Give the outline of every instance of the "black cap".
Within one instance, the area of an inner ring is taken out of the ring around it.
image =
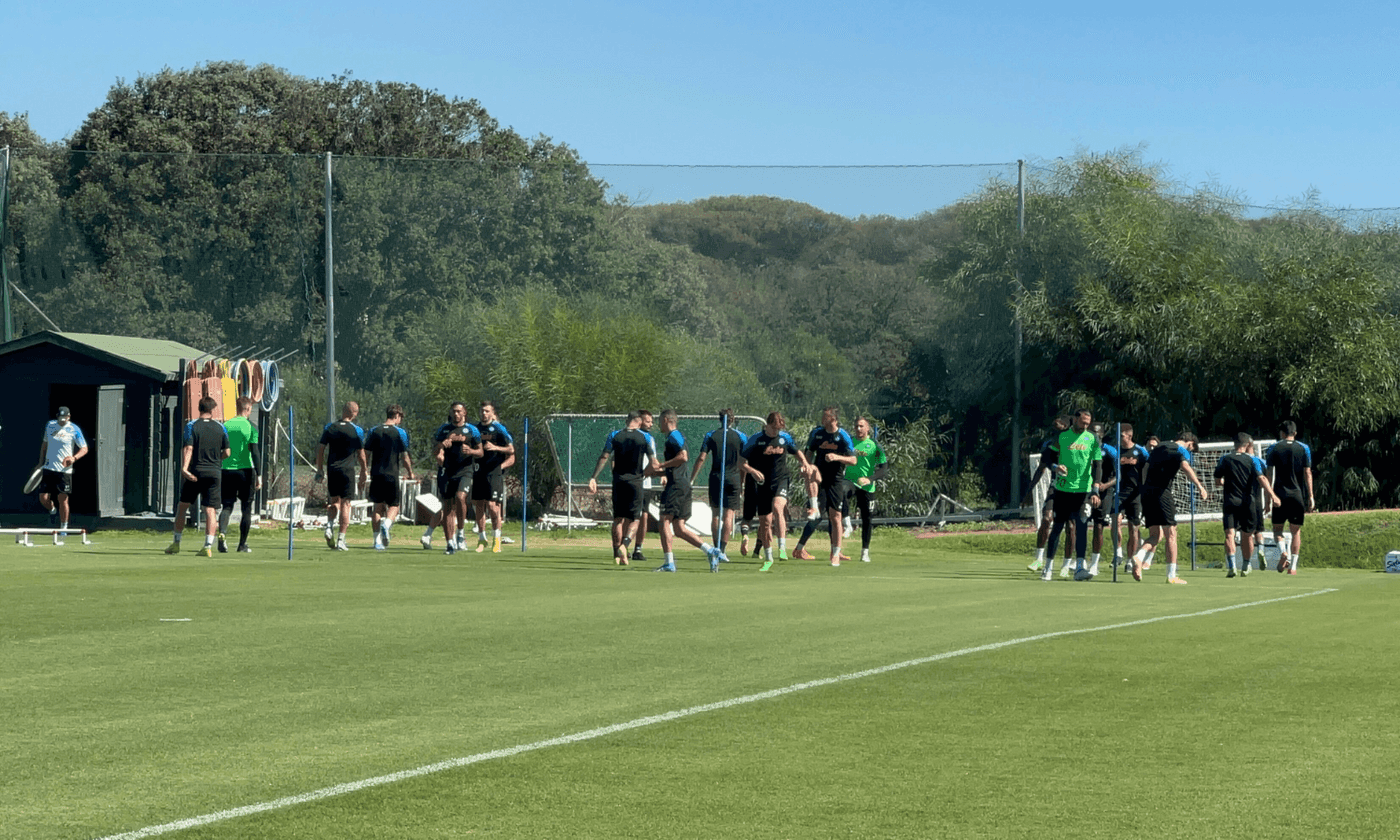
[[[56,418],[61,419],[65,419],[69,418],[71,413],[69,408],[66,406],[61,406],[57,409]]]

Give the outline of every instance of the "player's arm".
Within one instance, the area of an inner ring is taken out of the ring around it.
[[[1181,467],[1185,472],[1190,480],[1196,487],[1203,501],[1209,498],[1209,493],[1205,486],[1203,485],[1194,469],[1189,462],[1183,461]]]
[[[317,481],[321,480],[324,474],[323,466],[325,453],[327,448],[325,443],[321,442],[318,446],[316,451],[314,468]]]
[[[367,481],[368,473],[367,460],[364,448],[362,448],[357,451],[357,458],[359,470],[358,484],[362,490]]]
[[[671,458],[658,464],[659,469],[663,471],[681,466],[688,463],[689,458],[687,449],[681,448],[677,454]]]
[[[1281,501],[1274,491],[1267,478],[1261,474],[1257,474],[1256,479],[1265,492],[1272,505],[1276,507],[1281,504]],[[1216,482],[1223,485],[1223,480]]]
[[[1308,505],[1307,510],[1311,511],[1315,509],[1314,493],[1313,476],[1313,472],[1310,466],[1304,469],[1305,482],[1308,490]]]
[[[1094,459],[1091,463],[1091,486],[1090,501],[1093,506],[1097,507],[1101,502],[1101,497],[1098,491],[1102,478],[1102,459]]]
[[[181,468],[181,475],[191,482],[197,480],[196,476],[189,470],[190,463],[192,459],[193,449],[192,443],[187,443],[182,447]]]
[[[611,455],[610,451],[606,449],[600,456],[596,464],[588,483],[590,494],[597,494],[597,478],[609,460]]]
[[[702,449],[700,454],[692,471],[691,478],[692,485],[696,482],[699,474],[707,458],[708,452]]]

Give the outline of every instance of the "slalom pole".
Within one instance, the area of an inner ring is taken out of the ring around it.
[[[1196,524],[1196,495],[1194,483],[1189,490],[1191,529],[1191,538],[1190,542],[1191,552],[1191,569],[1194,573],[1196,569],[1196,543],[1197,539]]]
[[[289,399],[288,403],[289,471],[288,537],[287,558],[290,562],[293,558],[293,528],[295,489],[295,461],[294,428],[294,407]]]
[[[1115,460],[1115,479],[1113,489],[1113,502],[1110,508],[1109,520],[1112,531],[1112,546],[1114,554],[1112,562],[1113,572],[1112,581],[1116,583],[1118,579],[1118,560],[1120,555],[1121,539],[1118,520],[1119,508],[1119,493],[1121,486],[1121,462],[1123,455],[1122,448],[1121,421],[1115,425],[1115,448],[1118,452],[1118,456]]]
[[[725,494],[727,479],[727,433],[729,429],[729,415],[725,413],[722,418],[722,424],[721,449],[719,465],[720,470],[719,495],[719,509],[715,512],[719,526],[716,530],[722,532],[725,527]],[[727,544],[728,533],[723,533],[723,542]],[[715,542],[718,546],[721,541],[717,533]]]
[[[524,458],[522,470],[522,480],[523,488],[522,493],[521,552],[525,553],[526,547],[528,516],[528,502],[529,480],[528,474],[529,452],[529,419],[527,415],[524,419]]]

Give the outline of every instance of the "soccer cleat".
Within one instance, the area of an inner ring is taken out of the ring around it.
[[[48,517],[48,522],[50,529],[56,528],[59,522],[56,508],[49,510]]]
[[[766,572],[770,571],[773,565],[773,560],[769,559],[764,562],[761,566],[759,570],[761,572]]]
[[[1062,579],[1069,579],[1071,575],[1068,564],[1061,568],[1058,576]]]
[[[793,552],[792,558],[800,560],[816,560],[815,556],[805,550],[806,549],[799,548]]]
[[[228,547],[225,534],[221,532],[217,536],[217,548],[219,553],[228,553]]]
[[[503,536],[500,541],[504,544],[514,544],[515,542],[511,537],[507,536]]]
[[[1086,568],[1081,567],[1076,569],[1074,576],[1074,581],[1084,581],[1091,580],[1092,576]]]
[[[336,551],[349,551],[347,544],[343,542],[338,542],[335,548]]]
[[[653,570],[659,572],[676,572],[677,570],[673,562],[667,562]]]
[[[492,553],[502,553],[502,541],[499,537],[493,540],[492,550],[491,548]]]
[[[389,533],[387,529],[381,529],[379,539],[387,549],[387,547],[390,541]]]
[[[452,555],[456,553],[456,545],[454,541],[449,540],[446,546],[445,553],[447,555]]]
[[[197,552],[197,556],[212,558],[213,554],[213,547],[209,545],[205,545]]]
[[[179,541],[174,541],[166,548],[164,553],[168,555],[178,554],[180,552],[181,544]]]
[[[330,547],[333,551],[336,545],[334,532],[328,523],[324,531],[324,536],[329,549]]]
[[[431,535],[424,535],[420,537],[419,541],[423,549],[431,549]]]
[[[777,559],[780,561],[785,561],[789,559],[786,549],[780,549],[778,555]]]
[[[246,544],[240,544],[237,548],[237,553],[252,553],[251,548]]]
[[[1027,567],[1029,571],[1036,572],[1042,571],[1045,562],[1041,559],[1037,559]]]
[[[639,549],[634,549],[631,555],[631,560],[639,564],[645,563],[645,557],[641,550]]]
[[[1047,565],[1040,576],[1040,580],[1047,582],[1051,582],[1053,579],[1053,569]]]
[[[1228,568],[1226,577],[1227,579],[1231,578],[1235,578],[1237,575],[1235,570],[1233,566]]]
[[[377,551],[386,551],[387,547],[380,541],[376,540],[373,547]]]
[[[720,560],[720,552],[717,549],[709,554],[710,571],[713,573],[718,572]]]
[[[863,550],[860,558],[861,562],[866,563],[872,562],[868,550]]]
[[[1239,573],[1241,577],[1247,576],[1251,569],[1252,564],[1247,562],[1241,568]]]
[[[1095,561],[1090,564],[1088,571],[1089,580],[1095,577],[1099,574],[1099,565],[1097,561]]]
[[[1178,577],[1171,577],[1167,579],[1167,583],[1175,585],[1186,585],[1187,581]]]

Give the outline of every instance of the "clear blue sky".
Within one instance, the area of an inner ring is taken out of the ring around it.
[[[0,62],[0,110],[23,113],[44,139],[59,140],[76,130],[117,80],[218,59],[271,64],[314,79],[350,70],[357,79],[410,82],[452,97],[477,98],[502,125],[569,144],[591,164],[890,165],[1031,161],[1137,146],[1187,186],[1213,181],[1260,205],[1288,203],[1314,187],[1327,206],[1363,208],[1400,207],[1400,171],[1393,156],[1400,127],[1400,77],[1393,66],[1400,41],[1400,6],[1393,2],[1109,4],[998,3],[947,11],[930,2],[711,2],[513,3],[448,2],[376,3],[247,0],[233,5],[151,0],[135,4],[12,3],[5,13],[6,43]],[[946,174],[882,169],[868,173],[632,170],[601,168],[604,178],[643,200],[688,199],[714,193],[763,192],[808,200],[834,212],[909,214]]]

